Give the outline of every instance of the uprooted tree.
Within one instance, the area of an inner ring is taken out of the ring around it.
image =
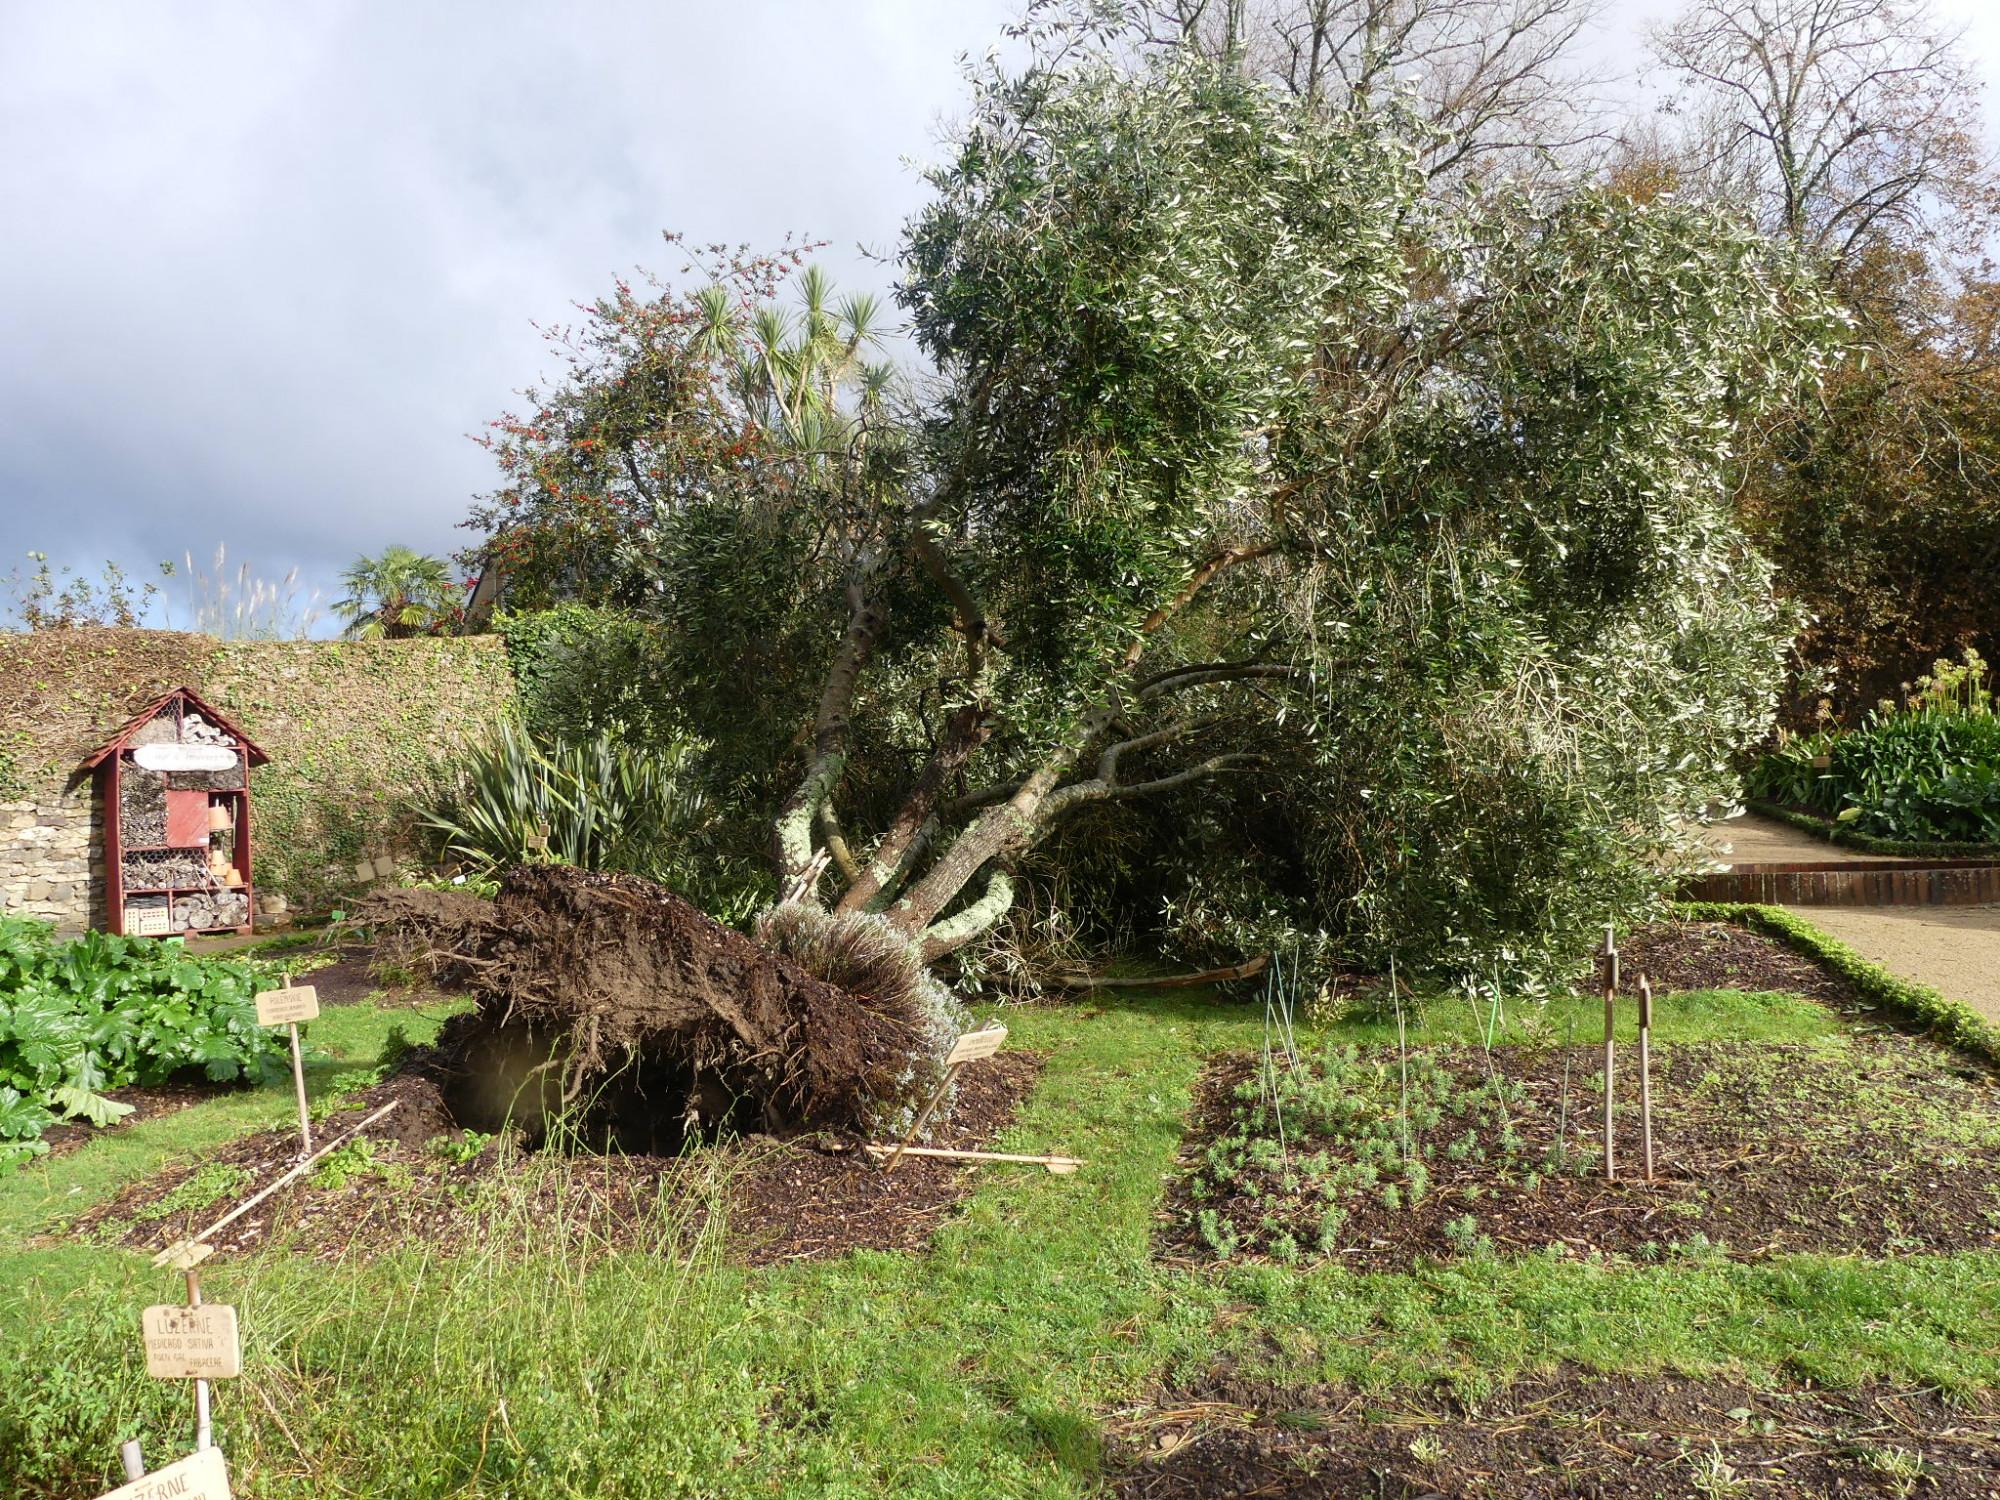
[[[937,375],[911,393],[848,394],[852,349],[767,310],[786,260],[734,262],[704,291],[607,298],[574,338],[572,374],[494,438],[507,480],[480,517],[502,544],[529,553],[581,525],[594,541],[567,590],[656,620],[675,725],[700,739],[711,785],[760,813],[797,906],[895,934],[928,964],[975,941],[1008,912],[1019,871],[1060,844],[1065,825],[1146,803],[1182,809],[1152,850],[1220,942],[1318,935],[1350,956],[1463,972],[1502,956],[1519,973],[1569,962],[1604,916],[1658,894],[1663,864],[1707,804],[1731,794],[1726,759],[1766,726],[1786,636],[1767,573],[1729,518],[1730,461],[1744,426],[1813,375],[1836,318],[1803,265],[1751,228],[1691,207],[1586,189],[1562,200],[1426,190],[1424,129],[1385,110],[1339,116],[1179,55],[1133,69],[1086,57],[989,78],[906,238],[899,298]],[[1282,824],[1283,859],[1240,836],[1259,817]],[[787,415],[810,396],[823,416],[805,435]]]

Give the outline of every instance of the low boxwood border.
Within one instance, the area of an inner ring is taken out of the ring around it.
[[[1674,913],[1683,920],[1733,922],[1766,933],[1819,962],[1848,981],[1864,999],[1918,1023],[1933,1037],[2000,1066],[2000,1029],[1962,1001],[1951,999],[1932,987],[1895,975],[1789,910],[1755,903],[1681,902],[1674,905]]]
[[[2000,845],[1963,842],[1917,841],[1894,840],[1865,833],[1815,813],[1759,799],[1748,799],[1744,805],[1750,810],[1832,843],[1868,853],[1907,857],[1962,858],[1988,856],[2000,858]]]

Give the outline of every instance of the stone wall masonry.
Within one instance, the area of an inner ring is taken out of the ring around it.
[[[65,933],[103,924],[103,831],[93,782],[87,782],[62,793],[33,800],[0,802],[0,914],[52,921]]]

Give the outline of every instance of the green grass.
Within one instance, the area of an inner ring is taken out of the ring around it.
[[[245,1333],[246,1376],[216,1390],[217,1428],[241,1496],[1064,1496],[1098,1490],[1103,1420],[1225,1355],[1284,1380],[1341,1379],[1372,1387],[1446,1380],[1475,1391],[1568,1360],[1604,1370],[1726,1372],[1756,1383],[1890,1379],[1968,1390],[2000,1384],[2000,1257],[1976,1254],[1881,1261],[1802,1256],[1748,1266],[1697,1254],[1646,1266],[1531,1254],[1362,1276],[1331,1262],[1299,1271],[1263,1265],[1173,1268],[1153,1258],[1154,1216],[1184,1132],[1190,1090],[1211,1053],[1259,1044],[1261,1013],[1201,997],[1150,997],[1006,1013],[1015,1045],[1049,1052],[1042,1080],[1000,1148],[1065,1151],[1087,1159],[1076,1176],[982,1168],[976,1192],[926,1255],[856,1254],[838,1261],[743,1270],[677,1219],[681,1256],[611,1254],[505,1187],[476,1207],[457,1253],[412,1252],[375,1265],[314,1263],[276,1251],[212,1268],[208,1295],[238,1304]],[[114,1478],[118,1440],[138,1434],[157,1458],[187,1438],[186,1392],[143,1377],[135,1328],[138,1307],[175,1296],[173,1279],[124,1251],[22,1245],[22,1236],[78,1195],[94,1201],[122,1180],[287,1114],[280,1090],[216,1100],[47,1165],[39,1183],[0,1183],[0,1277],[21,1290],[4,1357],[33,1378],[0,1384],[0,1490],[31,1496],[83,1493]],[[1711,992],[1661,1002],[1659,1042],[1724,1036],[1804,1042],[1832,1037],[1840,1023],[1824,1009],[1790,997]],[[1557,1002],[1545,1020],[1512,1003],[1502,1035],[1601,1025],[1600,1006]],[[1463,999],[1425,1007],[1418,1040],[1468,1039],[1485,1021]],[[361,1065],[404,1012],[355,1013],[343,1066]],[[1394,1037],[1394,1023],[1347,1018],[1303,1031],[1369,1045]]]

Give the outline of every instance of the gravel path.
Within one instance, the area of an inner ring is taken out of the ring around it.
[[[1752,812],[1710,827],[1705,836],[1722,863],[1757,864],[1816,863],[1833,862],[1867,864],[1899,857],[1866,853],[1813,836],[1777,820]]]
[[[1880,907],[1796,907],[1786,908],[1897,975],[1932,986],[1950,998],[1965,1002],[1990,1020],[2000,1025],[2000,904],[1962,906]]]

